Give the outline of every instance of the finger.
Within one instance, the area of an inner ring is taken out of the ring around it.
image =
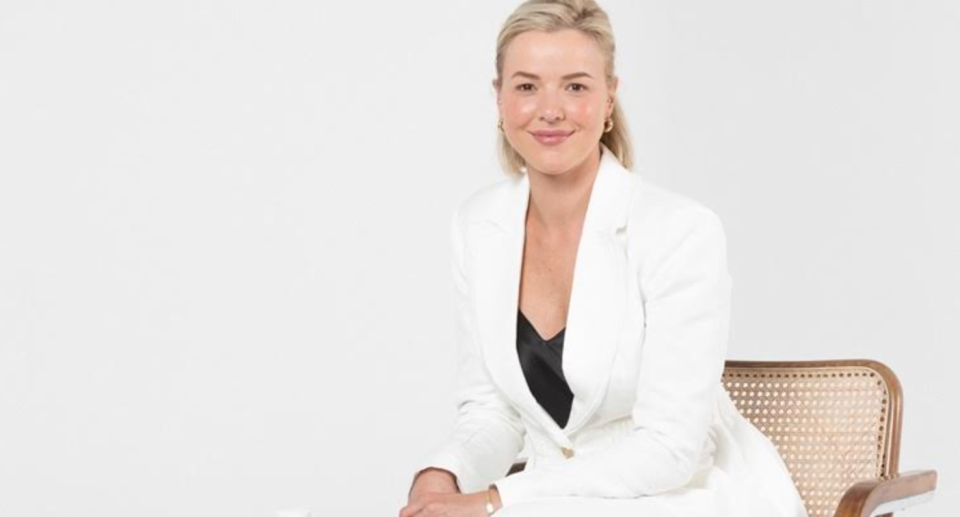
[[[416,501],[402,508],[399,517],[413,517],[422,510],[425,505],[424,501]]]

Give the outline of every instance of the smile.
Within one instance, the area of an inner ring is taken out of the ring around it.
[[[537,141],[544,145],[551,146],[558,145],[562,143],[571,136],[573,132],[566,133],[558,132],[533,132],[532,135]]]

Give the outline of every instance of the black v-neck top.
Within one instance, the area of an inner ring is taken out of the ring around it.
[[[565,328],[555,336],[545,341],[518,308],[517,329],[517,352],[528,387],[538,402],[550,415],[561,428],[565,427],[569,418],[573,400],[573,395],[562,371],[562,362]]]

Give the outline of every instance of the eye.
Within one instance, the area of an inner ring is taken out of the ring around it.
[[[524,92],[532,90],[533,86],[531,83],[523,83],[518,85],[517,84],[516,89],[519,91],[524,91]]]
[[[571,83],[569,86],[571,89],[572,87],[574,92],[582,92],[587,90],[587,86],[581,83]]]

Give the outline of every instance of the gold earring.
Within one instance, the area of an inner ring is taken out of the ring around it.
[[[503,118],[499,118],[497,126],[501,133],[505,132],[504,131],[503,126],[503,122],[504,124]]]
[[[608,133],[613,129],[614,125],[614,123],[611,116],[611,118],[606,119],[604,129],[604,133]]]

